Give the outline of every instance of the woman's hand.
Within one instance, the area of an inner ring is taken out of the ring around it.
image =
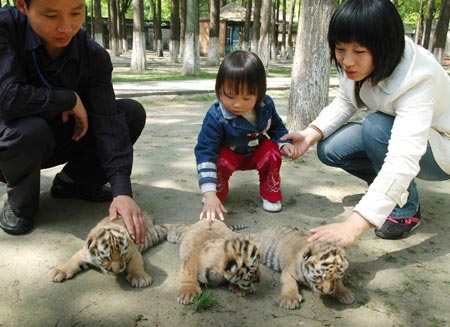
[[[361,236],[373,226],[357,212],[353,212],[351,216],[346,221],[339,223],[332,223],[309,230],[313,234],[308,238],[308,242],[318,241],[319,242],[332,242],[345,247],[353,246]]]
[[[302,131],[295,132],[289,133],[280,138],[281,141],[292,140],[294,146],[297,150],[294,156],[289,157],[294,160],[304,155],[309,148],[311,146],[319,140],[323,138],[323,134],[316,128],[310,126]]]

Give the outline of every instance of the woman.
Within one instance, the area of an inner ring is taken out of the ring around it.
[[[403,23],[394,5],[388,0],[346,0],[333,15],[329,27],[328,38],[332,60],[337,64],[340,86],[338,95],[305,130],[287,135],[283,139],[292,139],[302,156],[311,145],[317,142],[318,158],[327,165],[338,167],[367,182],[369,189],[354,209],[353,213],[344,222],[326,225],[311,230],[309,241],[330,241],[345,246],[354,245],[358,238],[372,227],[376,227],[376,235],[381,238],[396,239],[406,236],[420,225],[420,204],[414,178],[436,181],[450,179],[450,80],[448,75],[430,53],[414,44],[404,33]],[[367,109],[374,112],[370,114],[360,123],[347,123],[358,109]]]

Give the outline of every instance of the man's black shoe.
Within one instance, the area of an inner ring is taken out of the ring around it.
[[[0,215],[0,227],[7,233],[15,235],[19,235],[24,234],[30,231],[33,225],[33,219],[28,219],[17,217],[11,209],[9,202],[5,199],[4,205],[2,211]]]
[[[64,181],[60,178],[58,173],[53,180],[53,184],[50,191],[51,195],[56,198],[76,198],[89,201],[98,202],[112,201],[112,193],[110,188],[104,185],[102,186],[82,185],[75,182],[68,182]]]

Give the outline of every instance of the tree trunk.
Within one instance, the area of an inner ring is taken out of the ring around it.
[[[423,40],[422,45],[424,48],[428,49],[429,47],[431,35],[432,25],[435,9],[435,0],[429,0],[428,3],[428,7],[427,16],[425,24]]]
[[[293,55],[293,28],[294,20],[295,4],[296,0],[290,0],[290,12],[288,33],[287,44],[287,48],[286,59],[292,59]]]
[[[175,63],[179,62],[178,61],[180,42],[180,27],[179,4],[179,0],[172,0],[171,13],[170,37],[169,48],[169,62]]]
[[[145,71],[146,67],[146,51],[145,40],[144,17],[144,7],[143,0],[133,0],[133,45],[131,63],[131,70],[138,71]]]
[[[251,21],[252,1],[253,0],[247,0],[246,7],[246,13],[245,18],[244,27],[242,35],[242,49],[245,50],[250,50],[249,43],[250,35]]]
[[[270,57],[270,41],[269,37],[271,18],[271,0],[263,0],[262,4],[261,15],[261,21],[260,36],[258,50],[259,56],[266,70],[266,75],[268,72]]]
[[[444,52],[446,44],[448,29],[450,18],[450,0],[442,0],[441,5],[440,13],[436,28],[434,41],[433,48],[433,53],[436,58],[439,62],[442,62]]]
[[[416,44],[421,44],[422,42],[422,37],[421,39],[422,34],[423,20],[424,2],[424,0],[420,0],[420,4],[418,16],[418,20],[416,28],[415,41]]]
[[[114,56],[120,56],[120,49],[118,35],[117,21],[118,23],[117,15],[117,0],[109,0],[109,18],[110,44],[110,48]]]
[[[219,45],[219,38],[220,16],[220,0],[210,0],[210,22],[209,37],[209,41],[207,59],[207,66],[215,66],[219,65],[220,60]]]
[[[280,54],[282,58],[285,58],[286,56],[286,32],[287,28],[286,13],[287,9],[286,6],[287,2],[286,0],[282,0],[283,2],[282,6],[283,6],[282,16],[281,33],[281,45]]]
[[[184,51],[183,74],[190,76],[194,75],[198,75],[200,71],[200,62],[199,39],[199,0],[187,0],[186,5],[186,27],[185,46]]]
[[[161,5],[161,0],[155,0],[156,2],[155,22],[154,26],[155,30],[156,46],[156,53],[158,57],[163,57],[163,51],[162,32],[161,25],[162,15],[161,10],[162,12]]]
[[[330,60],[329,49],[327,38],[328,25],[335,7],[336,1],[332,0],[302,0],[301,4],[299,20],[299,27],[296,40],[296,47],[291,82],[288,109],[287,126],[288,130],[293,131],[304,129],[317,116],[321,109],[328,104],[328,92],[330,72]]]
[[[252,44],[251,49],[254,53],[258,55],[259,45],[260,34],[261,20],[261,10],[262,0],[254,0],[255,5],[254,6],[253,16],[252,37]]]
[[[103,47],[104,47],[103,36],[103,23],[101,9],[101,0],[94,0],[94,9],[95,23],[95,27],[94,40]]]
[[[277,59],[278,51],[278,29],[277,25],[279,9],[279,0],[275,0],[272,4],[272,11],[270,39],[270,57],[273,61]]]
[[[187,0],[180,0],[180,56],[184,57],[185,40],[186,34],[186,12]]]

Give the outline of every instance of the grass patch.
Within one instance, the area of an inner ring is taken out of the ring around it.
[[[197,75],[190,76],[184,75],[178,72],[163,72],[155,69],[151,69],[144,72],[120,71],[113,72],[112,77],[112,82],[127,82],[150,81],[161,81],[184,80],[193,80],[212,79],[216,79],[216,73],[206,72],[201,72]]]
[[[218,304],[218,303],[217,299],[212,296],[210,291],[208,290],[204,290],[200,295],[196,294],[194,298],[194,301],[193,306],[196,311],[201,311],[214,309]]]

